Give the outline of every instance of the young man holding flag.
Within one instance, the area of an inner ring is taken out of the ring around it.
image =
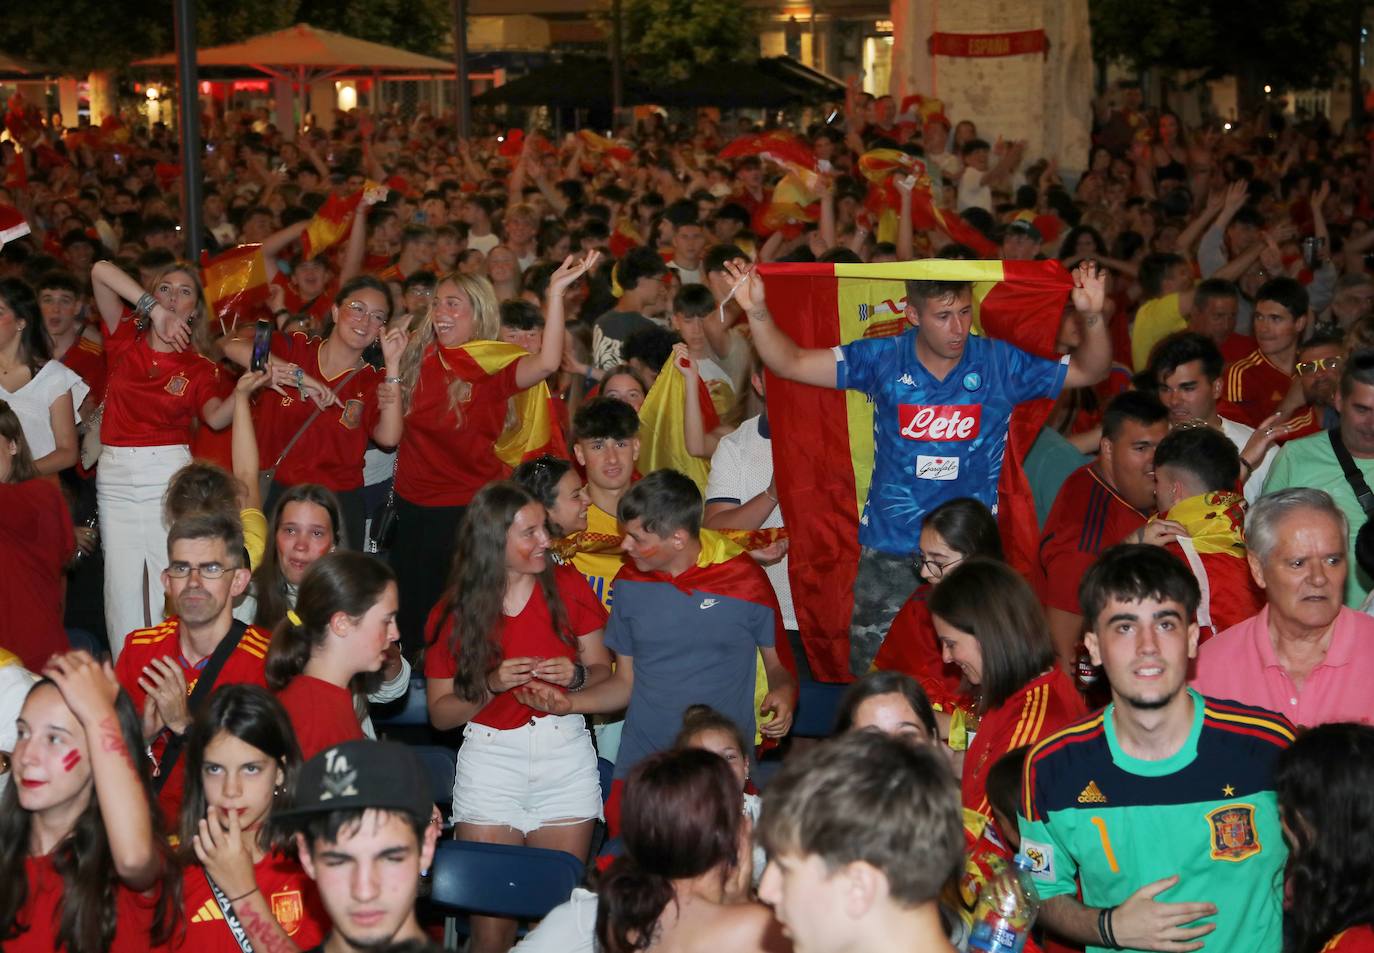
[[[1102,315],[1105,293],[1104,275],[1088,261],[1073,271],[1073,305],[1082,317],[1083,343],[1059,362],[1037,357],[1009,344],[973,334],[973,289],[967,281],[908,281],[904,319],[913,329],[898,336],[862,339],[834,348],[801,348],[770,320],[762,278],[741,260],[728,266],[736,298],[747,316],[754,345],[770,371],[786,379],[815,386],[863,391],[873,399],[874,456],[870,488],[859,526],[860,557],[854,587],[850,635],[850,668],[857,675],[867,671],[895,614],[915,586],[920,527],[926,513],[948,499],[971,495],[994,509],[1011,413],[1022,401],[1055,397],[1062,388],[1092,386],[1105,376],[1111,361],[1111,343]]]

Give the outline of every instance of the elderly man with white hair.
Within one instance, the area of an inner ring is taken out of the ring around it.
[[[1264,590],[1268,605],[1256,615],[1226,630],[1199,649],[1193,687],[1210,698],[1227,699],[1280,712],[1301,727],[1339,721],[1374,723],[1374,618],[1342,605],[1347,571],[1347,518],[1325,491],[1296,487],[1268,494],[1253,504],[1245,521],[1249,566],[1255,582]]]

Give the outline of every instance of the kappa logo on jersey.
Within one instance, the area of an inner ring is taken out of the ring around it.
[[[1086,804],[1104,804],[1108,803],[1106,796],[1102,793],[1095,781],[1090,781],[1080,794],[1077,799],[1079,803]]]
[[[1260,853],[1262,849],[1255,825],[1255,807],[1247,804],[1233,804],[1210,811],[1206,816],[1211,829],[1211,859],[1238,862]]]
[[[363,400],[351,399],[344,404],[340,419],[341,424],[350,429],[356,429],[361,423],[364,405]]]
[[[899,383],[905,386],[914,387],[916,383],[909,373],[903,373],[898,379]]]
[[[900,404],[898,410],[901,435],[906,439],[922,441],[968,441],[976,438],[980,431],[982,405],[938,405]]]
[[[1043,881],[1053,881],[1054,877],[1053,860],[1053,846],[1028,840],[1023,838],[1020,851],[1031,861],[1030,873],[1033,878]]]
[[[288,936],[293,936],[299,931],[304,915],[302,896],[299,889],[272,893],[270,903],[273,916]]]

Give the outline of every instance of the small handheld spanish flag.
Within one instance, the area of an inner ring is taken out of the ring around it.
[[[238,246],[212,258],[206,253],[201,253],[202,280],[206,297],[212,309],[225,325],[232,327],[242,320],[250,320],[254,312],[268,301],[268,281],[265,261],[260,244]]]

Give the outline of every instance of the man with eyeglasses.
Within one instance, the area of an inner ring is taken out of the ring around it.
[[[1345,357],[1344,337],[1338,328],[1322,327],[1298,348],[1296,368],[1297,380],[1304,402],[1287,422],[1288,433],[1282,440],[1289,440],[1339,427],[1340,415],[1335,403]]]
[[[199,513],[179,519],[168,533],[169,565],[161,579],[176,614],[157,626],[129,633],[115,667],[117,678],[142,715],[144,737],[158,770],[158,800],[166,818],[175,825],[182,798],[184,768],[179,756],[182,740],[192,720],[191,697],[203,675],[211,679],[193,698],[202,704],[214,686],[242,683],[265,686],[265,661],[271,633],[233,620],[233,603],[247,588],[251,579],[244,548],[242,527],[234,513]]]
[[[1266,495],[1287,488],[1302,487],[1326,491],[1345,514],[1350,526],[1346,542],[1348,570],[1344,588],[1344,604],[1359,609],[1374,586],[1374,581],[1356,562],[1356,542],[1359,529],[1368,519],[1337,456],[1336,441],[1342,443],[1366,483],[1374,486],[1374,352],[1362,351],[1351,355],[1344,363],[1333,405],[1339,413],[1339,425],[1333,430],[1290,441],[1279,451],[1264,486]]]

